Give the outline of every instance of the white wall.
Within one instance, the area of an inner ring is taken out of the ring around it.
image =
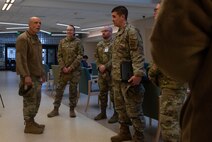
[[[147,62],[153,61],[152,60],[152,58],[150,50],[151,46],[150,40],[150,36],[152,29],[154,20],[152,19],[154,18],[144,18],[146,19],[139,20],[132,23],[136,28],[138,28],[142,36],[144,48],[145,60]]]
[[[97,43],[98,42],[93,42],[83,41],[84,50],[84,54],[88,56],[88,63],[94,62],[94,53]]]

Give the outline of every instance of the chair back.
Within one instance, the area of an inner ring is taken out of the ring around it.
[[[92,69],[92,73],[90,74],[92,74],[92,78],[97,78],[98,76],[98,71],[96,63],[92,62],[91,65]]]
[[[88,68],[82,67],[81,70],[82,68],[81,77],[79,83],[79,93],[82,93],[88,96],[87,102],[86,106],[85,111],[87,111],[89,104],[90,100],[90,96],[98,96],[99,92],[99,88],[98,84],[97,79],[92,79],[90,74]],[[99,100],[98,103],[99,105]]]
[[[91,81],[91,77],[88,69],[84,67],[81,67],[81,75],[79,83],[79,92],[84,94],[88,94],[88,89],[89,91],[88,85],[90,79]]]
[[[145,89],[143,104],[142,104],[144,115],[151,118],[158,120],[159,114],[159,102],[160,88],[156,86],[149,80],[147,81],[145,81],[142,83]]]
[[[43,68],[45,72],[45,76],[48,81],[48,75],[50,72],[50,70],[47,64],[43,64]]]

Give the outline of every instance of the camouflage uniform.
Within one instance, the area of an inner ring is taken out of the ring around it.
[[[156,85],[160,87],[161,91],[160,106],[160,123],[162,131],[162,138],[164,142],[179,142],[180,138],[179,116],[180,111],[185,99],[186,95],[186,88],[185,84],[178,82],[175,80],[165,75],[154,65],[154,69],[152,64],[151,66],[148,73],[150,78]]]
[[[23,33],[17,38],[16,45],[16,71],[19,76],[20,74],[20,82],[19,87],[23,86],[24,84],[24,77],[26,76],[30,76],[32,80],[33,84],[33,87],[28,94],[21,94],[19,95],[23,95],[23,110],[24,120],[27,120],[34,119],[38,111],[40,105],[41,97],[41,80],[40,82],[41,77],[45,75],[45,72],[43,68],[42,61],[42,47],[41,43],[38,38],[37,35],[31,36],[28,31],[27,31]]]
[[[56,89],[56,94],[54,104],[55,107],[59,107],[61,103],[64,91],[65,88],[68,82],[70,83],[69,87],[69,91],[70,109],[74,109],[76,107],[77,99],[77,85],[79,81],[81,72],[80,63],[81,60],[83,55],[83,47],[79,38],[74,37],[70,39],[71,38],[66,37],[60,41],[58,49],[58,61],[61,69],[60,74],[59,81],[58,85]],[[72,69],[70,73],[63,74],[62,69],[65,67],[69,67]]]
[[[134,126],[135,132],[140,132],[140,137],[144,138],[143,131],[144,133],[145,122],[143,113],[142,109],[142,105],[144,92],[144,88],[142,84],[135,86],[131,86],[131,84],[130,83],[126,83],[121,81],[120,69],[120,65],[122,61],[131,60],[132,62],[133,72],[135,76],[140,76],[141,78],[144,74],[144,57],[142,41],[141,37],[138,32],[134,27],[129,24],[127,24],[124,29],[119,29],[116,35],[113,46],[112,50],[112,77],[114,85],[114,94],[115,106],[117,113],[118,111],[119,118],[119,122],[121,125],[124,124],[128,125],[132,122],[133,128]]]
[[[105,65],[107,67],[105,72],[104,73],[100,73],[99,71],[98,79],[98,83],[100,88],[100,92],[99,96],[101,103],[101,108],[102,110],[106,110],[108,99],[108,91],[110,91],[110,98],[112,103],[114,104],[114,95],[112,87],[111,72],[111,68],[107,65],[111,59],[111,57],[112,41],[113,41],[111,37],[110,39],[101,41],[98,43],[95,51],[95,55],[94,56],[96,61],[97,67],[100,65]]]

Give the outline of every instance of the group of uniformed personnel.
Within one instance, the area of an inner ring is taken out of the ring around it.
[[[142,77],[145,75],[144,68],[144,55],[142,39],[137,30],[127,22],[128,14],[127,8],[123,6],[118,6],[112,9],[112,20],[115,26],[119,28],[114,39],[112,39],[112,27],[105,27],[102,32],[103,41],[98,42],[95,52],[95,58],[99,72],[98,82],[100,89],[101,112],[93,119],[98,120],[107,118],[106,111],[108,97],[107,95],[110,90],[110,98],[113,104],[114,110],[114,114],[109,121],[109,123],[114,123],[118,121],[120,124],[120,132],[115,136],[111,137],[111,142],[120,142],[128,140],[132,140],[135,142],[144,142],[144,135],[145,121],[142,109],[142,104],[145,90],[141,82]],[[44,80],[44,71],[42,67],[42,49],[41,44],[36,34],[40,30],[41,20],[37,17],[32,17],[29,21],[29,29],[18,37],[16,45],[17,51],[16,49],[17,73],[21,76],[20,88],[31,87],[28,92],[21,94],[24,99],[24,119],[26,123],[24,132],[29,133],[38,134],[43,133],[45,125],[39,124],[34,121],[34,117],[36,116],[39,106],[41,98],[41,85]],[[64,89],[68,82],[70,83],[69,91],[70,109],[70,117],[77,117],[74,110],[77,104],[77,87],[80,77],[80,63],[82,59],[84,50],[81,41],[74,36],[75,30],[74,25],[67,25],[67,37],[60,41],[58,49],[58,60],[60,68],[60,72],[59,83],[56,90],[56,94],[54,104],[54,109],[46,115],[49,117],[53,117],[59,115],[59,109],[63,95]],[[121,79],[120,66],[125,61],[130,61],[132,66],[133,75],[125,82]],[[134,133],[132,136],[129,127],[131,124],[134,129]],[[167,96],[174,93],[163,89],[163,92],[167,91]],[[173,99],[169,101],[175,103]],[[162,126],[168,125],[161,123]],[[161,112],[165,114],[170,112]],[[183,100],[183,95],[180,99]]]

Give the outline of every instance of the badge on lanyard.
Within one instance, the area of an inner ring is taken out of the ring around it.
[[[105,53],[106,51],[106,54],[109,50],[109,48],[107,46],[104,50]]]

